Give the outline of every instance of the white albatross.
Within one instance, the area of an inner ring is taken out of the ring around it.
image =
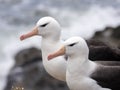
[[[101,65],[89,60],[88,58],[89,50],[87,45],[84,39],[83,39],[79,37],[73,37],[65,41],[64,45],[57,51],[48,55],[48,60],[50,61],[54,60],[52,59],[54,58],[61,55],[67,54],[68,56],[67,64],[66,79],[67,84],[70,89],[71,90],[120,90],[120,66],[109,66]],[[52,60],[50,60],[51,58]]]
[[[64,81],[66,80],[65,76],[66,72],[66,61],[64,57],[65,56],[62,56],[58,57],[51,61],[48,61],[47,58],[48,54],[50,54],[50,53],[55,51],[61,46],[62,46],[63,43],[62,42],[60,39],[61,32],[61,28],[59,24],[54,18],[50,17],[44,17],[42,18],[38,21],[36,25],[31,32],[30,32],[26,34],[21,35],[20,40],[24,40],[25,39],[33,36],[38,35],[42,36],[41,47],[42,52],[43,64],[45,68],[45,69],[50,75],[59,80]]]

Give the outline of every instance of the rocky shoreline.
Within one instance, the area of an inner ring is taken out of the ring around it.
[[[48,74],[45,70],[42,64],[42,61],[41,50],[40,50],[35,47],[33,47],[26,49],[22,50],[15,55],[15,64],[11,70],[7,78],[7,84],[4,90],[15,90],[17,89],[12,89],[12,86],[17,87],[17,86],[21,86],[24,87],[24,90],[69,90],[65,82],[62,82],[55,79],[49,75]],[[90,53],[89,58],[93,60],[95,60],[99,58],[102,60],[108,59],[114,60],[112,59],[119,61],[120,59],[120,26],[119,26],[116,28],[109,27],[105,28],[105,30],[94,33],[96,34],[89,40],[87,40],[88,45],[90,50]],[[96,57],[96,54],[100,53],[101,53],[101,56]],[[107,55],[105,54],[104,56],[104,53],[107,53]],[[104,47],[104,51],[103,49]],[[110,56],[111,55],[113,56]]]

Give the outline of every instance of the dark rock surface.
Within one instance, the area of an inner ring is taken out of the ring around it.
[[[120,49],[117,49],[119,48],[109,46],[109,44],[107,43],[105,43],[99,40],[91,39],[86,41],[88,42],[87,43],[89,47],[89,59],[95,61],[99,61],[97,60],[102,61],[120,61]]]
[[[116,47],[120,48],[120,26],[119,26],[115,28],[111,27],[108,27],[101,31],[96,32],[94,36],[93,35],[92,39],[98,40],[109,43],[111,45],[114,47]]]
[[[20,86],[24,87],[24,90],[68,90],[67,86],[65,82],[59,81],[55,79],[49,75],[48,74],[45,70],[42,64],[42,62],[41,51],[39,49],[35,48],[31,47],[33,48],[27,48],[29,49],[22,50],[18,53],[16,54],[15,58],[15,62],[16,62],[14,66],[11,70],[8,76],[7,84],[5,89],[3,90],[12,90],[11,88],[13,87],[13,89],[14,90],[14,87],[20,87]],[[17,90],[16,88],[15,90]]]
[[[120,26],[119,26],[115,28],[111,27],[107,27],[103,30],[101,31],[97,31],[93,37],[89,40],[87,41],[89,46],[90,52],[89,58],[92,60],[96,60],[98,59],[106,61],[110,60],[111,62],[111,60],[114,61],[112,60],[116,61],[120,61]]]
[[[42,61],[41,51],[39,49],[33,47],[26,49],[22,50],[18,53],[15,55],[15,64],[16,62],[15,67],[17,66],[21,66],[22,67],[27,65],[25,64],[30,64],[30,63],[38,61]]]

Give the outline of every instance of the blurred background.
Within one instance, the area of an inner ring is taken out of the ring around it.
[[[61,25],[62,29],[62,39],[66,39],[72,36],[78,35],[86,39],[96,38],[101,40],[110,42],[111,44],[112,45],[116,47],[120,47],[120,41],[119,43],[120,37],[120,0],[0,0],[0,90],[11,90],[12,86],[19,85],[17,86],[22,85],[25,89],[26,90],[59,90],[59,89],[68,90],[67,86],[62,82],[58,81],[54,79],[46,73],[41,63],[41,59],[40,42],[41,38],[39,37],[34,37],[21,42],[19,39],[20,35],[29,31],[33,28],[37,21],[42,17],[47,16],[51,16],[58,20]]]

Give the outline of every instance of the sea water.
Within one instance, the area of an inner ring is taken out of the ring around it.
[[[21,42],[19,39],[19,36],[24,33],[29,32],[35,24],[39,18],[46,16],[51,16],[57,19],[61,25],[62,29],[62,39],[66,39],[72,36],[78,35],[86,39],[90,38],[94,35],[95,31],[104,30],[104,28],[109,26],[113,27],[117,27],[120,23],[120,0],[0,0],[0,90],[3,90],[6,84],[7,80],[7,76],[10,70],[13,66],[15,62],[14,61],[14,57],[16,53],[25,48],[30,48],[28,47],[34,46],[40,48],[40,44],[41,38],[39,37],[34,37]]]

